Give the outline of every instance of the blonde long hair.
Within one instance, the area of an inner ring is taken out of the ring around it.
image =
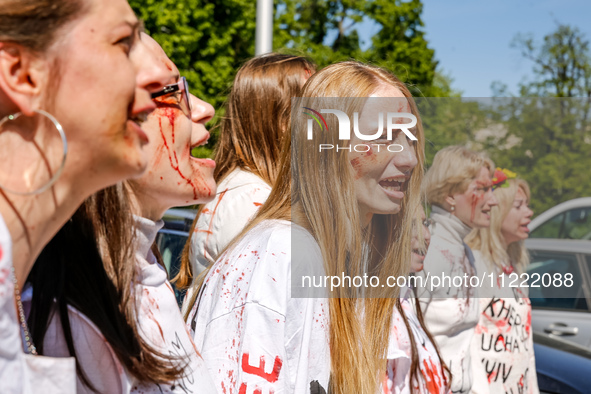
[[[378,275],[383,278],[408,274],[411,254],[411,223],[416,210],[424,168],[424,140],[422,126],[419,118],[414,132],[418,140],[414,147],[418,163],[410,177],[400,213],[396,215],[373,215],[370,224],[363,231],[354,189],[352,167],[346,151],[319,151],[310,147],[323,143],[347,143],[338,139],[338,134],[323,132],[316,128],[311,142],[306,137],[306,116],[297,116],[291,123],[292,138],[284,140],[281,168],[270,196],[257,215],[227,249],[259,223],[269,219],[291,220],[307,229],[316,240],[321,250],[326,275],[336,275],[345,272],[352,277],[368,271],[368,275]],[[385,373],[391,321],[399,289],[389,288],[370,289],[363,299],[355,298],[358,294],[340,286],[331,295],[329,302],[330,325],[329,336],[331,355],[331,380],[330,391],[334,393],[375,393]],[[353,61],[332,64],[312,76],[303,88],[302,94],[308,104],[320,103],[324,98],[345,97],[366,98],[382,86],[393,86],[400,90],[407,99],[413,113],[418,117],[418,110],[407,87],[393,75],[384,69]],[[345,112],[362,111],[362,100],[355,100]],[[336,117],[327,117],[328,129],[338,130]],[[196,283],[200,288],[205,274]]]
[[[506,249],[502,240],[501,228],[504,220],[511,210],[517,191],[520,189],[525,193],[528,204],[530,199],[530,190],[526,181],[522,179],[507,179],[508,187],[503,187],[497,188],[494,192],[495,196],[498,201],[498,206],[491,207],[490,220],[490,228],[473,229],[465,239],[465,241],[472,249],[479,250],[485,260],[492,270],[496,267],[502,271],[504,265],[512,265],[518,273],[523,273],[529,262],[529,255],[523,241],[513,242]]]
[[[292,207],[293,221],[308,229],[318,243],[323,257],[326,275],[341,275],[344,271],[351,276],[367,274],[376,275],[383,279],[390,275],[397,276],[408,274],[411,254],[411,223],[418,203],[424,163],[424,140],[420,120],[416,128],[418,143],[415,148],[418,163],[410,179],[400,213],[396,215],[374,215],[367,229],[363,231],[354,189],[354,181],[348,155],[335,149],[321,152],[309,148],[325,144],[337,145],[344,142],[338,140],[337,133],[321,132],[317,127],[311,141],[307,140],[306,118],[301,116],[294,119],[292,126]],[[331,391],[335,393],[374,393],[385,371],[392,316],[399,292],[398,288],[370,288],[363,299],[356,299],[360,294],[345,287],[338,287],[329,298],[331,366]],[[400,90],[407,99],[413,113],[418,117],[418,110],[406,86],[384,69],[355,62],[343,62],[327,67],[312,77],[304,88],[302,96],[312,98],[305,101],[308,107],[327,108],[321,104],[331,97],[368,97],[383,85],[392,86]],[[362,111],[364,100],[350,100],[345,112],[350,115]],[[327,117],[328,130],[338,130],[338,120],[334,117]]]

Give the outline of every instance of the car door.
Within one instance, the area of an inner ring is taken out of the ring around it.
[[[535,332],[542,332],[591,348],[591,321],[589,291],[589,266],[591,256],[578,253],[530,250],[531,261],[527,271],[530,275],[530,285],[529,294],[532,304],[532,327]],[[572,275],[572,284],[564,281],[568,274]],[[562,278],[562,285],[559,280],[554,282],[554,278]]]

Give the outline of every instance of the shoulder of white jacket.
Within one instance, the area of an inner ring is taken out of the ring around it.
[[[267,184],[264,180],[255,174],[241,169],[236,169],[229,174],[219,183],[218,188],[218,192],[222,191],[226,189],[231,190],[238,187],[249,185],[254,185],[265,188],[271,189],[271,186]]]

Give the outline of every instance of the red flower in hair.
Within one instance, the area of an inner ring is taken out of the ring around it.
[[[494,175],[492,181],[494,186],[497,186],[503,183],[507,178],[507,176],[501,169],[497,168],[494,173]]]
[[[492,181],[493,189],[495,189],[499,187],[508,187],[508,185],[505,180],[509,179],[516,178],[517,175],[513,172],[509,170],[506,169],[496,168]]]

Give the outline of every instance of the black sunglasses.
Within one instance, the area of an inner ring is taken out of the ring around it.
[[[180,92],[181,96],[179,101],[179,105],[183,112],[187,117],[191,118],[191,107],[189,95],[189,87],[187,81],[185,77],[181,77],[177,83],[171,84],[166,86],[161,90],[157,92],[151,94],[151,98],[155,99],[163,96]]]

